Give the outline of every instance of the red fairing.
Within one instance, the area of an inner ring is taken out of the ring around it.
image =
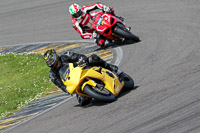
[[[124,24],[121,20],[114,16],[110,14],[106,13],[99,12],[94,16],[93,21],[94,19],[93,27],[96,31],[108,38],[114,40],[121,40],[118,38],[113,37],[112,33],[112,29],[111,27],[117,23],[120,23],[124,25]]]
[[[111,17],[110,13],[108,16],[108,14],[100,13],[99,14],[96,18],[98,20],[100,20],[102,18],[103,19],[100,24],[101,25],[96,26],[98,27],[95,26],[98,32],[103,33],[104,33],[107,28],[111,26],[111,21],[110,23]],[[98,23],[98,21],[95,22]]]
[[[97,45],[101,47],[104,47],[105,41],[106,40],[101,39],[98,43]]]

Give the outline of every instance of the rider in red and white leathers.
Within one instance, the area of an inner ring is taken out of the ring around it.
[[[117,17],[123,21],[123,18],[121,17],[116,16],[113,9],[109,7],[104,5],[101,3],[96,3],[92,5],[87,5],[82,7],[75,3],[69,7],[69,13],[70,11],[73,27],[81,36],[84,39],[89,39],[94,38],[98,46],[104,47],[106,39],[107,38],[102,35],[98,34],[93,28],[92,26],[93,22],[92,18],[90,13],[95,10],[98,9],[102,10],[104,12],[109,13]]]

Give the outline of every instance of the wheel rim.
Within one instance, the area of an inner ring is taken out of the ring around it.
[[[97,87],[92,88],[98,93],[102,94],[107,96],[110,95],[110,91],[104,88],[105,89],[100,89]]]

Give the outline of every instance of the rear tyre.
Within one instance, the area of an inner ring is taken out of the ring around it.
[[[115,101],[115,97],[110,91],[109,94],[105,94],[105,95],[94,90],[91,86],[87,85],[85,85],[84,90],[85,93],[89,96],[98,100],[105,102],[111,102]]]
[[[130,90],[134,88],[134,82],[132,78],[127,74],[123,72],[119,75],[120,80],[123,81],[124,81],[124,85],[123,90]]]
[[[124,28],[122,28],[118,26],[117,25],[114,31],[115,33],[124,38],[133,40],[135,42],[140,42],[140,41],[139,37],[136,36]]]

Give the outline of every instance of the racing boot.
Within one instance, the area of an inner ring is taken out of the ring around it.
[[[112,43],[114,41],[111,39],[107,39],[108,43]]]
[[[102,49],[105,45],[105,43],[102,43],[98,44]]]
[[[116,73],[118,69],[118,67],[114,65],[108,63],[102,59],[98,56],[94,54],[89,57],[88,58],[88,64],[92,66],[100,66],[110,70],[111,71],[115,72]]]
[[[111,65],[113,64],[108,63],[102,59],[99,59],[99,66],[101,66],[105,68],[110,70],[111,71],[115,73],[117,73],[118,69],[119,68],[115,65]]]
[[[76,94],[77,100],[80,105],[83,106],[87,105],[91,102],[92,98],[85,97],[78,94]]]
[[[115,73],[117,73],[118,69],[119,68],[115,65],[110,64],[105,62],[105,68],[110,70],[111,71]]]

